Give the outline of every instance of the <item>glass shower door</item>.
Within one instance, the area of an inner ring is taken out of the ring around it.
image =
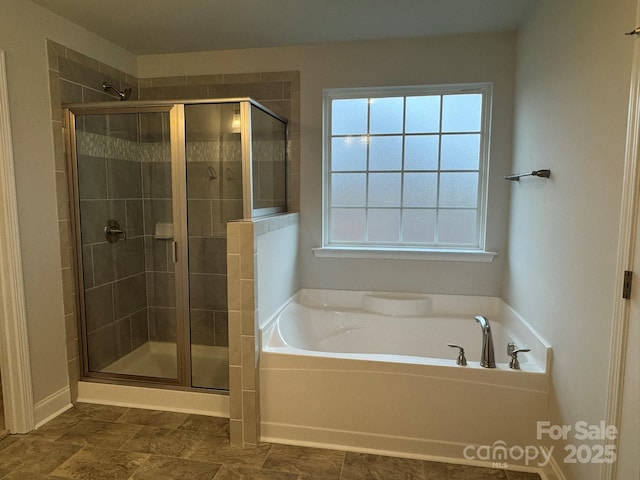
[[[240,105],[236,103],[221,104],[203,104],[185,105],[185,121],[187,188],[187,212],[189,259],[191,354],[191,381],[193,387],[229,390],[227,279],[226,223],[230,220],[242,218],[243,207],[242,160],[240,117]]]
[[[125,109],[82,112],[75,115],[75,163],[73,167],[77,192],[76,224],[80,226],[78,233],[79,261],[82,270],[80,303],[81,307],[85,374],[130,376],[135,379],[149,377],[169,382],[179,382],[177,302],[174,260],[174,231],[176,209],[174,205],[170,136],[170,113],[168,107],[129,112]]]

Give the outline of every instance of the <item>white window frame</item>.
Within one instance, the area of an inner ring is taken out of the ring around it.
[[[316,257],[381,258],[416,259],[485,262],[491,262],[497,253],[485,251],[490,139],[491,134],[492,83],[474,83],[469,84],[384,87],[327,89],[323,90],[323,247],[313,249]],[[483,95],[479,175],[478,200],[477,245],[463,248],[433,245],[426,246],[378,245],[369,243],[333,244],[329,241],[331,208],[331,146],[332,136],[331,101],[338,99],[377,98],[428,95],[465,94],[463,93],[479,93]]]

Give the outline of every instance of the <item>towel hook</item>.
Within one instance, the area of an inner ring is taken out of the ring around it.
[[[533,176],[545,178],[550,178],[550,169],[543,169],[541,170],[535,170],[529,173],[525,173],[508,175],[503,178],[506,180],[515,181],[519,181],[520,177]]]

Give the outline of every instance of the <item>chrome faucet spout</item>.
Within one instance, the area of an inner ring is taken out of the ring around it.
[[[480,315],[475,317],[475,321],[480,324],[482,331],[482,349],[480,365],[485,368],[496,368],[494,349],[492,335],[489,320],[485,317]]]

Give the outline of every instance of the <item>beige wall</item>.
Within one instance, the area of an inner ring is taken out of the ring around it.
[[[499,295],[506,253],[509,185],[501,178],[509,172],[511,157],[511,141],[512,103],[515,61],[515,33],[502,33],[373,42],[358,42],[296,47],[256,49],[164,55],[138,57],[139,78],[168,76],[291,70],[300,70],[300,133],[301,151],[300,180],[301,192],[300,265],[302,286],[310,288],[326,288],[422,291],[434,293],[449,293]],[[357,260],[314,258],[311,248],[321,246],[322,200],[322,89],[327,88],[364,86],[457,83],[494,81],[494,105],[487,248],[500,254],[492,264],[423,261]]]
[[[32,375],[36,406],[36,422],[53,413],[47,410],[48,399],[55,394],[64,396],[68,383],[67,372],[58,216],[56,208],[56,191],[53,136],[51,125],[52,112],[50,108],[46,40],[47,37],[135,74],[135,56],[29,2],[21,0],[1,0],[0,5],[0,48],[6,53],[18,203],[18,208],[24,275]]]
[[[512,186],[508,268],[505,280],[505,299],[550,342],[554,350],[552,412],[552,423],[573,424],[580,419],[596,424],[605,418],[619,220],[633,40],[623,35],[634,23],[636,2],[632,0],[583,1],[578,9],[571,0],[541,0],[529,21],[519,33],[516,96],[514,170],[521,171],[550,167],[553,176],[548,180],[523,181]],[[599,478],[600,465],[562,465],[562,444],[556,447],[557,457],[569,479],[589,480]]]

